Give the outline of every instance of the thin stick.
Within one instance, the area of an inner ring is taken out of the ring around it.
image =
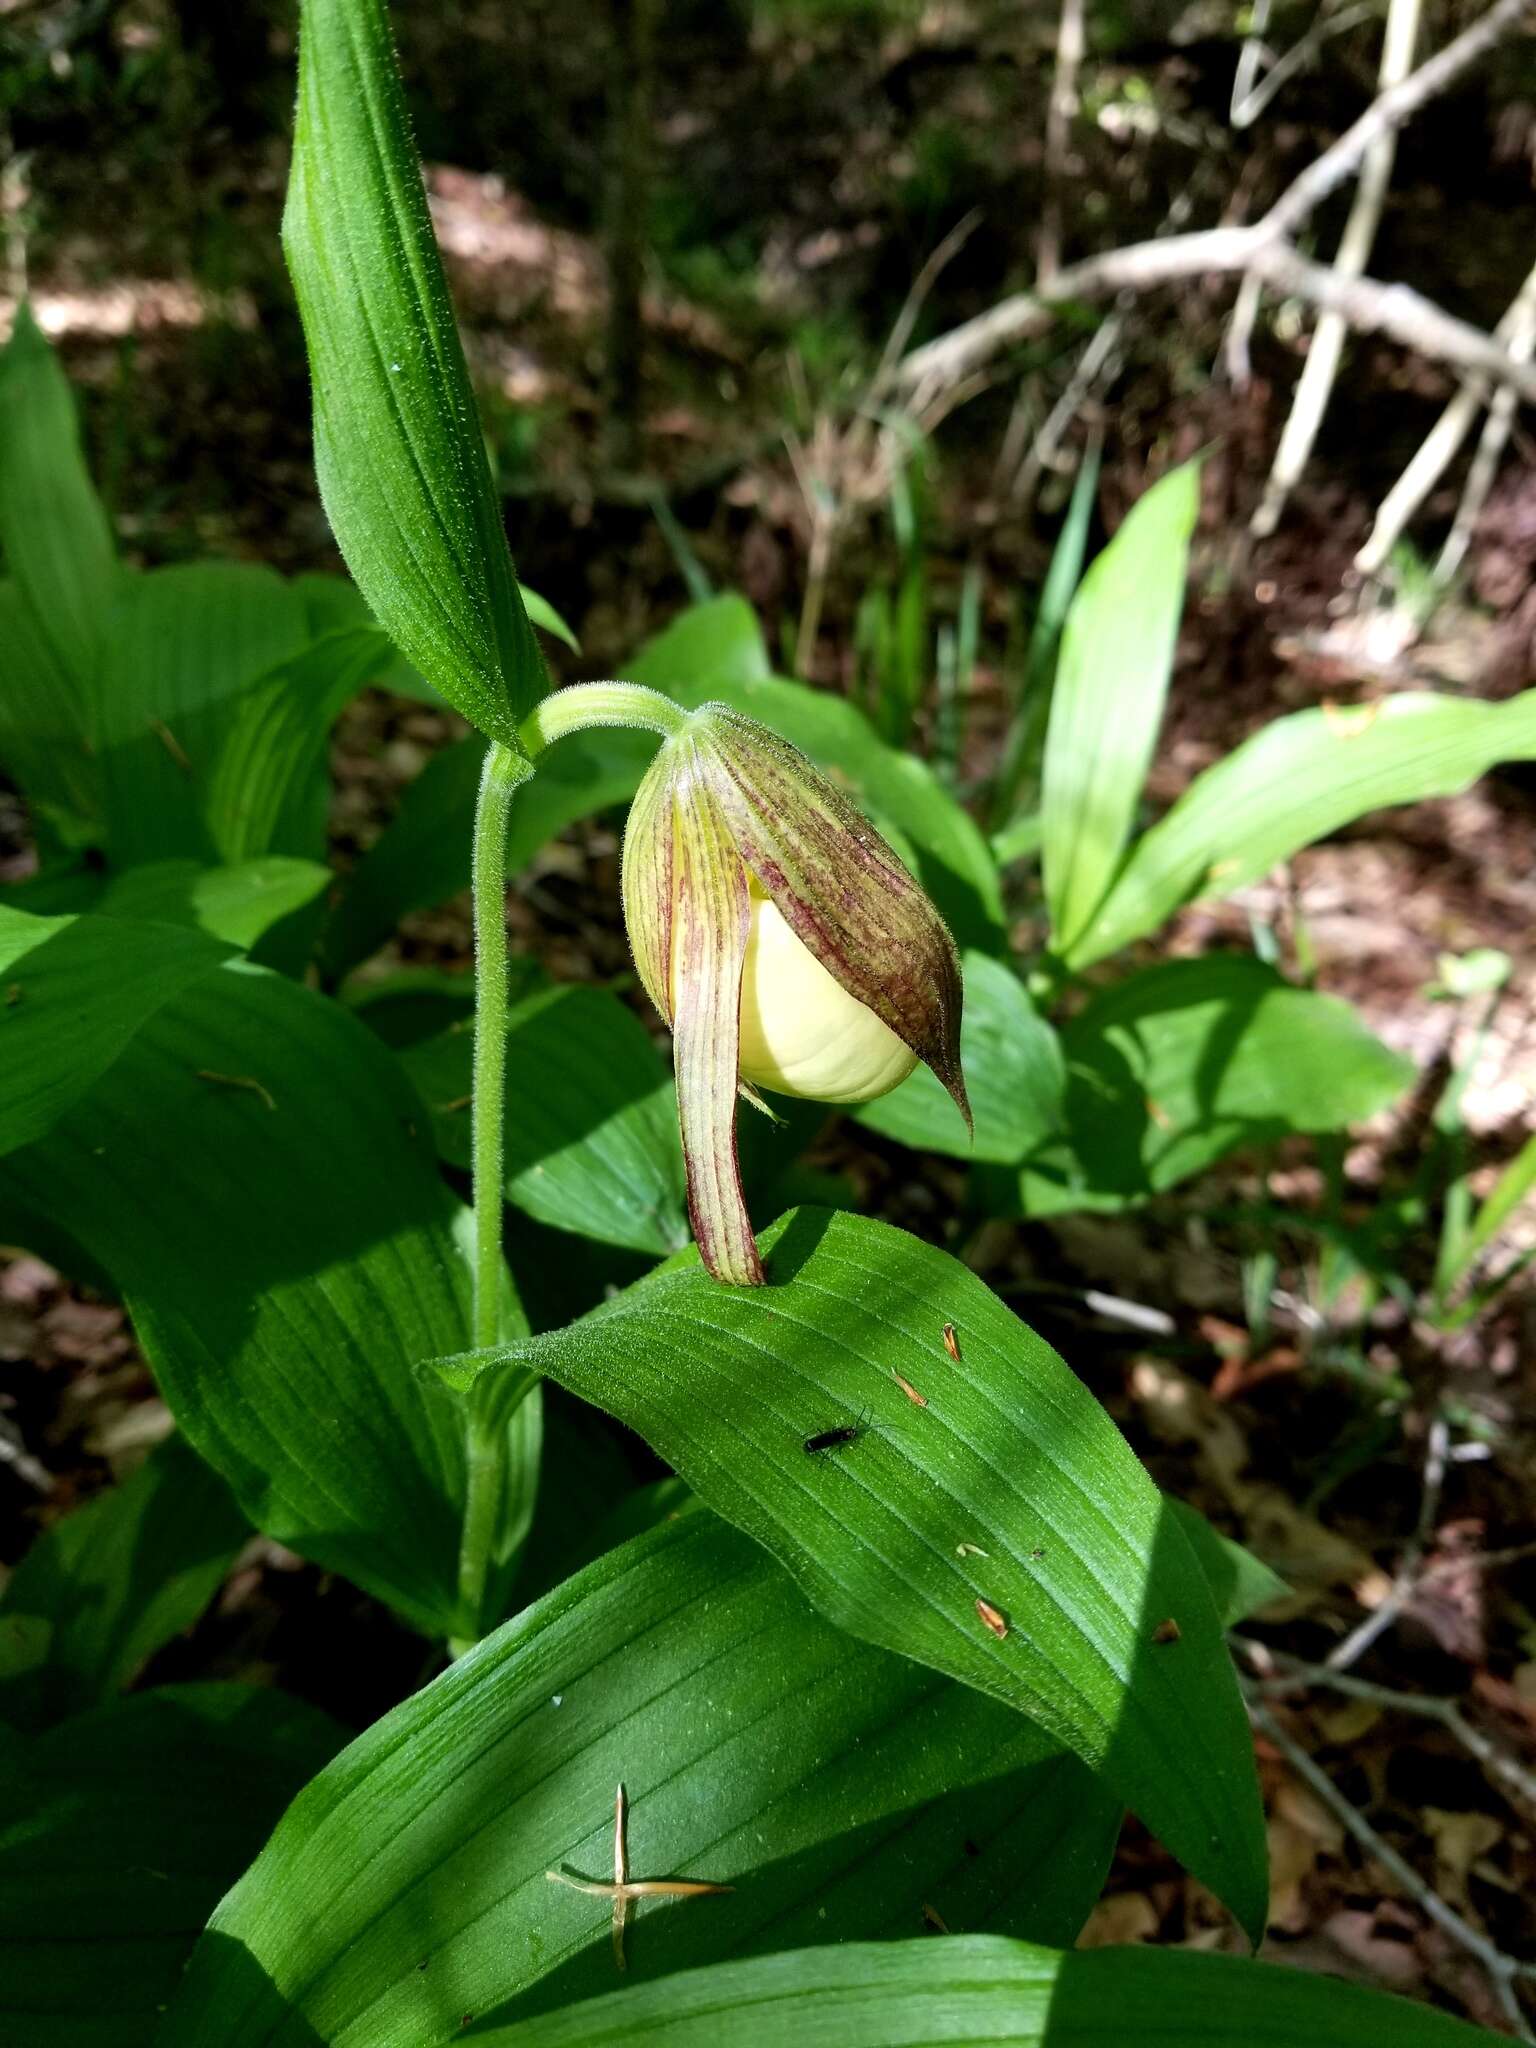
[[[1260,539],[1275,531],[1289,494],[1299,480],[1309,458],[1335,382],[1348,328],[1340,313],[1325,313],[1317,324],[1264,491],[1250,522],[1251,534]],[[1381,216],[1395,159],[1396,133],[1390,126],[1374,139],[1365,153],[1353,202],[1333,265],[1336,276],[1357,279],[1364,274]],[[1390,0],[1378,77],[1383,97],[1409,74],[1419,26],[1421,0]]]
[[[1459,568],[1493,484],[1504,449],[1514,424],[1515,396],[1509,385],[1501,385],[1492,401],[1449,535],[1433,567],[1436,582],[1447,584]],[[1529,362],[1536,347],[1536,271],[1532,272],[1513,310],[1508,346],[1512,359]]]
[[[1383,499],[1369,536],[1355,557],[1355,565],[1363,574],[1374,575],[1382,568],[1406,528],[1459,450],[1478,412],[1488,399],[1488,379],[1481,377],[1464,378],[1393,487]],[[1494,331],[1494,338],[1508,347],[1512,360],[1529,361],[1531,354],[1530,335],[1536,334],[1536,271],[1534,267]]]
[[[1330,1652],[1325,1662],[1331,1670],[1346,1671],[1397,1618],[1417,1588],[1420,1565],[1434,1531],[1449,1453],[1449,1429],[1442,1415],[1436,1414],[1431,1421],[1427,1440],[1420,1510],[1415,1531],[1401,1560],[1390,1591],[1375,1610]]]
[[[1469,68],[1481,60],[1529,12],[1534,0],[1496,0],[1496,4],[1451,43],[1374,100],[1350,128],[1297,178],[1265,216],[1262,224],[1272,236],[1292,236],[1322,201],[1353,173],[1375,141],[1401,127],[1431,100],[1443,93]]]
[[[1536,403],[1536,369],[1517,362],[1490,335],[1458,319],[1403,284],[1386,285],[1370,278],[1346,279],[1306,259],[1284,242],[1270,243],[1256,227],[1218,227],[1136,244],[1065,268],[1044,294],[1017,294],[903,358],[894,381],[912,406],[929,402],[934,392],[969,376],[1009,346],[1039,337],[1055,322],[1057,306],[1125,291],[1141,291],[1195,277],[1253,271],[1272,287],[1338,313],[1354,329],[1382,332],[1406,347],[1470,373],[1509,382],[1524,398]]]
[[[1249,37],[1243,45],[1235,75],[1229,118],[1232,127],[1245,130],[1257,120],[1288,80],[1312,61],[1327,40],[1339,36],[1372,17],[1373,9],[1366,4],[1331,12],[1324,6],[1311,26],[1285,54],[1274,61],[1262,78],[1257,77],[1257,61],[1264,49],[1256,40],[1262,35],[1261,12],[1267,26],[1268,0],[1262,0],[1262,6],[1255,6]]]
[[[1264,1644],[1233,1635],[1228,1639],[1248,1656],[1258,1670],[1265,1697],[1279,1699],[1301,1691],[1323,1689],[1440,1724],[1460,1743],[1528,1816],[1536,1815],[1536,1779],[1512,1754],[1466,1719],[1455,1700],[1446,1697],[1412,1694],[1374,1684],[1324,1665],[1312,1664]],[[1280,1665],[1284,1675],[1270,1676],[1264,1666]]]
[[[1085,47],[1084,0],[1062,0],[1058,26],[1053,82],[1047,113],[1043,169],[1045,190],[1037,248],[1037,282],[1047,285],[1059,270],[1062,244],[1063,193],[1072,119],[1077,109],[1077,81]]]
[[[1536,377],[1481,333],[1401,286],[1387,287],[1367,278],[1344,280],[1299,256],[1286,242],[1324,198],[1353,172],[1375,139],[1396,129],[1482,57],[1526,15],[1536,0],[1497,0],[1484,17],[1371,105],[1352,127],[1291,184],[1260,221],[1245,228],[1227,227],[1135,245],[1068,267],[1032,293],[1016,294],[904,357],[893,380],[904,393],[923,393],[964,378],[1005,349],[1047,331],[1060,304],[1128,289],[1141,290],[1191,276],[1258,271],[1265,282],[1340,314],[1349,325],[1387,333],[1412,349],[1513,384],[1525,397],[1536,399]]]
[[[1245,1688],[1250,1716],[1254,1724],[1281,1753],[1296,1774],[1366,1851],[1449,1937],[1478,1959],[1488,1974],[1501,2007],[1519,2039],[1529,2043],[1533,2039],[1514,1988],[1515,1979],[1533,1975],[1533,1967],[1506,1955],[1440,1898],[1349,1801],[1250,1688]]]

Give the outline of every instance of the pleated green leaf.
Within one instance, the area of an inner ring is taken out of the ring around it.
[[[268,1688],[201,1684],[156,1689],[82,1716],[9,1753],[0,1780],[0,2037],[12,2048],[149,2048],[193,1942],[219,1897],[249,1863],[294,1794],[341,1747],[344,1732],[316,1709]]]
[[[440,1179],[425,1114],[388,1051],[341,1007],[269,973],[236,962],[167,1004],[66,1119],[0,1169],[7,1235],[25,1243],[29,1218],[72,1241],[120,1289],[149,1362],[190,1443],[225,1477],[256,1527],[355,1580],[430,1633],[458,1632],[458,1561],[465,1469],[462,1405],[413,1376],[416,1361],[467,1341],[469,1281],[459,1242],[463,1210]],[[519,1433],[511,1483],[525,1494],[536,1443]],[[509,1514],[503,1527],[497,1583],[505,1588],[519,1535]],[[126,936],[148,928],[101,920]],[[515,1427],[533,1426],[536,1399]]]
[[[93,906],[98,915],[193,927],[242,950],[249,950],[276,924],[313,901],[329,884],[331,872],[317,862],[268,854],[230,867],[203,868],[195,861],[152,862],[127,869],[112,880]]]
[[[1377,808],[1459,793],[1497,762],[1536,759],[1536,689],[1500,704],[1421,693],[1396,694],[1357,711],[1306,710],[1274,721],[1197,779],[1161,821],[1140,839],[1104,901],[1066,944],[1065,956],[1073,967],[1087,966],[1158,927],[1181,903],[1238,890],[1299,850]]]
[[[107,638],[96,683],[95,728],[102,754],[108,851],[118,865],[185,856],[210,861],[220,858],[204,815],[207,782],[242,694],[265,673],[304,650],[310,633],[301,593],[274,572],[258,565],[202,561],[124,578],[107,626]],[[288,845],[289,853],[319,850]]]
[[[410,662],[483,732],[520,753],[517,724],[545,689],[544,663],[519,596],[463,354],[432,229],[383,0],[303,0],[300,31],[299,100],[283,240],[304,326],[313,382],[316,465],[322,500],[352,575],[375,615]]]
[[[55,1523],[36,1539],[0,1595],[0,1721],[28,1729],[107,1702],[157,1649],[194,1623],[207,1606],[250,1529],[223,1482],[177,1437],[170,1438],[131,1477]]]
[[[1107,893],[1131,830],[1161,722],[1184,599],[1187,549],[1199,505],[1199,464],[1188,462],[1145,492],[1084,577],[1067,612],[1058,655],[1041,770],[1042,874],[1055,949],[1069,957]]]
[[[1062,1047],[1070,1073],[1065,1109],[1071,1143],[1093,1185],[1139,1196],[1170,1187],[1240,1146],[1296,1133],[1331,1131],[1368,1119],[1396,1099],[1414,1076],[1412,1063],[1383,1044],[1344,1001],[1293,985],[1252,956],[1216,956],[1169,962],[1128,977],[1091,1003],[1062,1033]]]
[[[121,1053],[133,1036],[161,1007],[228,958],[227,948],[201,932],[87,915],[41,917],[0,904],[0,1153],[39,1138]]]
[[[974,1143],[952,1098],[930,1070],[921,1066],[893,1092],[859,1108],[854,1115],[867,1127],[919,1150],[933,1151],[966,1160],[1009,1162],[1018,1160],[1060,1124],[1065,1072],[1057,1035],[1035,1009],[1016,974],[1001,962],[974,950],[963,956],[964,1000],[960,1039],[961,1061],[975,1123]]]
[[[1347,2048],[1390,2042],[1393,2048],[1491,2048],[1500,2037],[1403,1998],[1297,1969],[1187,1952],[1128,1947],[1065,1954],[994,1936],[972,1935],[787,1953],[696,1970],[525,2022],[474,2034],[488,2048],[750,2048],[949,2048],[949,2044],[987,2042],[997,2048],[1119,2048],[1158,2040],[1180,2048]]]
[[[626,1939],[629,1979],[639,1982],[707,1960],[920,1929],[926,1903],[956,1926],[987,1926],[1068,1942],[1097,1894],[1118,1822],[1118,1803],[1026,1721],[976,1694],[852,1640],[817,1619],[758,1548],[699,1513],[613,1551],[537,1603],[361,1737],[295,1801],[264,1853],[218,1909],[168,2016],[160,2048],[325,2042],[329,2048],[409,2048],[457,2038],[461,2029],[599,1994],[615,1982],[610,1903],[548,1880],[550,1869],[600,1879],[612,1873],[615,1785],[626,1786],[630,1870],[732,1884],[730,1895],[638,1903]]]
[[[25,302],[18,309],[10,342],[0,352],[0,545],[34,627],[48,649],[62,701],[52,729],[88,732],[88,688],[100,650],[106,614],[119,573],[111,530],[84,463],[73,398],[63,371]]]
[[[212,840],[222,862],[237,864],[303,840],[306,783],[320,801],[308,807],[323,825],[328,783],[325,753],[328,731],[342,707],[384,666],[392,651],[384,634],[367,627],[323,637],[260,678],[240,697],[209,770],[203,808]],[[285,836],[284,824],[292,819],[296,830]]]
[[[507,1199],[537,1220],[599,1241],[664,1256],[688,1241],[682,1170],[671,1072],[638,1018],[605,989],[569,985],[542,992],[514,1005],[508,1019],[505,1146]],[[473,1033],[456,1027],[404,1053],[402,1061],[428,1107],[442,1156],[461,1168],[469,1166]]]
[[[99,766],[88,745],[84,687],[73,684],[16,581],[0,582],[0,762],[29,802],[87,819],[100,809]]]
[[[802,1208],[764,1235],[769,1285],[750,1289],[716,1285],[687,1255],[568,1328],[514,1347],[515,1356],[635,1428],[712,1507],[777,1555],[813,1603],[843,1629],[947,1673],[1019,1709],[1072,1748],[1230,1907],[1255,1940],[1265,1925],[1266,1853],[1249,1730],[1209,1589],[1179,1524],[1107,1416],[1060,1359],[959,1262],[881,1222]]]

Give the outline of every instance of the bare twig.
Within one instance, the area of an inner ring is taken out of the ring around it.
[[[1373,1860],[1383,1868],[1441,1930],[1480,1962],[1490,1978],[1500,2006],[1519,2040],[1533,2041],[1515,1987],[1516,1980],[1536,1975],[1536,1966],[1522,1963],[1502,1952],[1481,1932],[1441,1899],[1342,1793],[1285,1728],[1251,1687],[1246,1687],[1250,1717],[1302,1781],[1333,1814]]]
[[[1311,26],[1283,56],[1275,60],[1260,78],[1257,64],[1264,51],[1258,40],[1267,24],[1268,0],[1262,0],[1262,6],[1255,6],[1251,31],[1243,46],[1235,73],[1229,117],[1232,127],[1243,130],[1255,122],[1289,79],[1310,63],[1327,40],[1339,36],[1372,17],[1373,8],[1364,4],[1331,12],[1324,6]]]
[[[1243,277],[1222,346],[1221,359],[1228,381],[1239,391],[1246,390],[1252,375],[1250,344],[1263,296],[1263,281],[1257,273],[1250,272]]]
[[[928,400],[934,391],[970,375],[1004,349],[1043,334],[1054,322],[1059,305],[1096,299],[1124,290],[1141,291],[1195,277],[1254,270],[1275,289],[1291,293],[1322,309],[1337,311],[1352,328],[1382,333],[1413,350],[1467,372],[1507,381],[1525,398],[1536,403],[1536,370],[1517,362],[1485,332],[1459,320],[1408,287],[1365,278],[1345,279],[1301,256],[1287,244],[1268,242],[1257,227],[1222,227],[1136,244],[1064,268],[1043,294],[1018,294],[904,357],[893,381],[910,403]]]
[[[1493,484],[1504,448],[1513,426],[1516,396],[1508,385],[1501,385],[1493,397],[1451,529],[1433,567],[1436,582],[1447,584],[1459,568]],[[1534,270],[1513,310],[1508,345],[1512,359],[1529,363],[1536,348],[1536,274]]]
[[[1488,396],[1489,379],[1477,376],[1464,379],[1380,506],[1369,536],[1355,557],[1355,565],[1364,575],[1378,574],[1406,528],[1454,458]],[[1529,361],[1532,354],[1530,336],[1536,333],[1536,272],[1533,268],[1516,299],[1494,330],[1494,338],[1508,347],[1512,361]]]
[[[1488,1773],[1527,1816],[1536,1815],[1536,1779],[1513,1754],[1468,1721],[1455,1700],[1445,1697],[1413,1694],[1377,1685],[1323,1665],[1312,1664],[1260,1643],[1233,1635],[1229,1640],[1249,1658],[1259,1672],[1263,1692],[1268,1699],[1283,1698],[1302,1691],[1325,1690],[1419,1718],[1431,1720],[1444,1727]],[[1270,1675],[1269,1667],[1278,1666],[1280,1675]]]
[[[1047,284],[1061,266],[1063,192],[1072,119],[1077,109],[1077,79],[1085,48],[1084,0],[1061,0],[1052,88],[1048,107],[1044,151],[1044,195],[1037,251],[1037,280]]]
[[[1459,36],[1390,89],[1379,95],[1351,127],[1297,178],[1264,217],[1262,225],[1273,236],[1292,236],[1319,204],[1352,175],[1376,140],[1401,127],[1429,101],[1443,93],[1470,67],[1480,61],[1529,12],[1534,0],[1496,0],[1496,4]]]
[[[1449,1430],[1444,1418],[1437,1413],[1431,1420],[1427,1439],[1420,1510],[1414,1534],[1402,1557],[1389,1592],[1375,1610],[1327,1655],[1327,1666],[1334,1671],[1346,1671],[1373,1642],[1392,1625],[1417,1588],[1420,1566],[1434,1530],[1449,1452]]]
[[[1258,267],[1271,287],[1291,291],[1324,310],[1337,310],[1349,325],[1363,332],[1379,332],[1422,355],[1472,373],[1482,372],[1512,386],[1525,400],[1536,401],[1536,374],[1529,364],[1520,363],[1486,333],[1444,312],[1428,299],[1401,284],[1385,285],[1369,278],[1341,279],[1282,244],[1260,256]]]
[[[1230,123],[1236,127],[1245,126],[1254,116],[1250,114],[1243,116],[1240,110],[1247,109],[1262,62],[1270,55],[1262,39],[1268,32],[1272,0],[1254,0],[1247,33],[1241,47],[1235,71],[1229,114]]]
[[[1306,467],[1336,379],[1348,326],[1339,313],[1325,313],[1317,324],[1264,491],[1250,523],[1253,535],[1261,539],[1275,530],[1288,497]],[[1389,126],[1372,141],[1362,161],[1358,185],[1333,266],[1336,276],[1355,280],[1364,274],[1380,220],[1395,158],[1396,132]],[[1419,25],[1421,0],[1390,0],[1379,73],[1382,100],[1409,74]]]
[[[1338,314],[1349,326],[1381,332],[1424,354],[1511,384],[1526,398],[1536,399],[1536,377],[1488,337],[1402,286],[1386,286],[1368,278],[1343,279],[1299,256],[1287,240],[1331,192],[1354,172],[1374,142],[1397,129],[1435,95],[1444,91],[1526,16],[1536,0],[1497,0],[1487,13],[1437,55],[1375,100],[1345,134],[1300,174],[1259,221],[1247,227],[1223,227],[1131,246],[1060,270],[1031,293],[1017,294],[912,352],[897,367],[893,383],[903,395],[926,393],[968,377],[1003,350],[1045,332],[1062,304],[1129,290],[1138,291],[1193,276],[1257,272],[1264,282]]]

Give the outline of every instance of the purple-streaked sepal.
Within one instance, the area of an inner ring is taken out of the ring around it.
[[[748,872],[737,853],[705,759],[691,736],[667,744],[636,800],[624,848],[624,894],[631,941],[643,982],[673,1029],[677,1101],[691,1223],[702,1261],[716,1279],[741,1286],[765,1282],[741,1183],[735,1124],[739,1066],[739,1009],[750,912]]]
[[[694,719],[699,744],[709,763],[709,776],[739,855],[796,935],[847,993],[875,1013],[941,1081],[970,1125],[971,1117],[960,1060],[961,968],[951,934],[920,885],[871,824],[800,751],[763,726],[722,705],[705,705]]]

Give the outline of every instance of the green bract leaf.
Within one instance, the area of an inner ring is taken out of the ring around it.
[[[546,686],[543,661],[518,593],[471,388],[428,212],[383,0],[304,0],[301,15],[299,101],[283,240],[305,330],[313,381],[316,468],[326,511],[353,576],[372,610],[408,659],[483,732],[521,755],[516,727]]]
[[[103,916],[194,927],[242,950],[249,950],[277,923],[314,900],[329,884],[331,872],[318,863],[273,854],[232,867],[202,868],[194,861],[155,862],[130,868],[114,879],[96,901],[95,910]]]
[[[1184,597],[1187,548],[1199,505],[1199,464],[1188,462],[1144,494],[1084,577],[1068,612],[1060,644],[1042,767],[1042,871],[1055,948],[1068,957],[1106,895],[1130,832],[1163,713]]]
[[[171,1438],[129,1479],[57,1522],[37,1539],[12,1576],[0,1601],[0,1721],[31,1728],[102,1703],[128,1682],[151,1653],[199,1619],[249,1530],[223,1482],[177,1438]]]
[[[1398,694],[1356,711],[1307,710],[1276,720],[1195,781],[1164,818],[1141,838],[1097,914],[1065,944],[1065,957],[1073,967],[1087,966],[1153,929],[1185,901],[1238,889],[1302,848],[1376,808],[1458,793],[1498,761],[1536,758],[1536,689],[1501,704],[1490,704],[1427,694]]]
[[[72,395],[61,368],[25,302],[18,308],[11,340],[0,354],[0,544],[32,622],[50,652],[62,698],[50,729],[76,733],[87,730],[87,691],[100,649],[105,616],[119,574],[110,527],[84,464]]]
[[[1498,2037],[1405,1999],[1301,1970],[1214,1956],[1128,1947],[1062,1954],[990,1935],[962,1935],[939,1941],[919,1940],[787,1953],[692,1971],[474,2037],[493,2048],[734,2048],[946,2048],[946,2044],[988,2042],[999,2048],[1124,2048],[1127,2041],[1165,2040],[1182,2048],[1357,2048],[1390,2041],[1394,2048],[1492,2048]]]
[[[191,983],[211,972],[228,957],[226,948],[200,932],[85,915],[47,918],[0,906],[0,1153],[38,1139],[120,1054],[143,1024]]]
[[[416,1360],[462,1348],[468,1339],[468,1277],[457,1235],[463,1211],[441,1182],[423,1111],[385,1048],[339,1005],[240,962],[170,1002],[46,1140],[12,1156],[0,1173],[0,1200],[72,1238],[121,1290],[145,1353],[188,1439],[228,1481],[256,1527],[357,1581],[431,1633],[457,1632],[459,1542],[464,1486],[463,1411],[412,1374]],[[515,1560],[508,1528],[497,1579],[503,1588]],[[148,928],[101,919],[112,932],[133,936]]]
[[[826,1627],[757,1548],[697,1512],[613,1551],[529,1609],[352,1744],[296,1801],[260,1858],[218,1909],[168,2016],[159,2048],[254,2048],[258,2042],[323,2040],[331,2048],[410,2048],[455,2038],[464,2022],[545,2009],[611,1986],[610,1903],[548,1881],[550,1869],[599,1878],[612,1871],[614,1785],[627,1787],[629,1864],[636,1878],[673,1874],[735,1885],[728,1896],[637,1904],[626,1942],[631,1979],[795,1942],[836,1941],[921,1927],[921,1905],[1062,1941],[1073,1938],[1102,1878],[1119,1808],[1079,1765],[1007,1709]]]
[[[209,1684],[156,1689],[78,1718],[16,1751],[0,1787],[0,2036],[17,2048],[149,2048],[191,1946],[220,1895],[256,1853],[290,1798],[340,1747],[344,1732],[313,1708],[272,1690]]]
[[[986,1161],[1015,1162],[1059,1124],[1065,1076],[1057,1035],[1035,1010],[1016,975],[999,961],[974,950],[964,956],[964,1003],[960,1041],[961,1060],[975,1123],[974,1146],[954,1102],[932,1072],[921,1066],[895,1091],[854,1111],[859,1123],[915,1148]]]
[[[702,1498],[781,1558],[813,1603],[845,1630],[932,1666],[1015,1706],[1075,1749],[1257,1936],[1264,1924],[1265,1848],[1248,1728],[1209,1591],[1179,1525],[1107,1417],[1058,1357],[953,1258],[868,1218],[802,1209],[765,1235],[769,1286],[723,1288],[682,1260],[568,1328],[519,1346],[517,1356],[639,1431]],[[983,1601],[1007,1628],[1000,1640],[977,1604]],[[945,1325],[954,1330],[959,1362],[947,1352]]]
[[[641,1022],[610,993],[587,986],[563,986],[515,1003],[508,1020],[505,1149],[507,1199],[542,1222],[604,1242],[665,1256],[688,1239],[671,1075]],[[472,1038],[468,1029],[452,1029],[406,1052],[403,1061],[433,1118],[440,1154],[458,1166],[469,1166]]]

